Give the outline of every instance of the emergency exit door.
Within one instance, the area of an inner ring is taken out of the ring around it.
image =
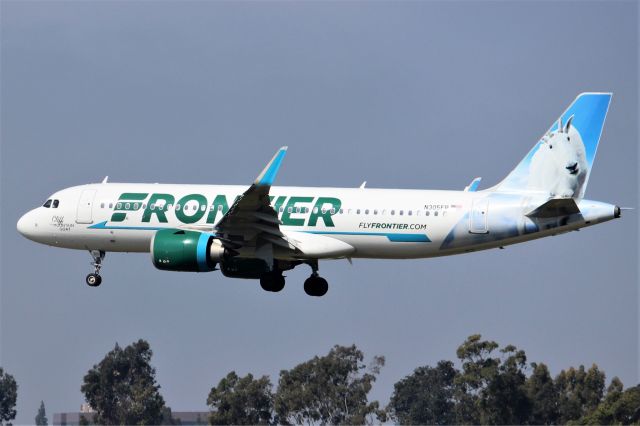
[[[469,218],[469,233],[483,234],[488,233],[488,208],[489,204],[487,198],[483,198],[481,199],[477,199],[473,201],[472,207]]]

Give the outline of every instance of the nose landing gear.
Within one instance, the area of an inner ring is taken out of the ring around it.
[[[89,263],[94,267],[94,273],[91,273],[86,276],[86,284],[92,287],[96,287],[100,285],[102,281],[102,278],[99,273],[102,266],[102,262],[104,258],[106,253],[104,251],[94,250],[89,250],[94,262]]]

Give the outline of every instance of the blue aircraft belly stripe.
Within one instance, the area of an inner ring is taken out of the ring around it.
[[[394,233],[355,232],[339,231],[302,231],[310,234],[331,235],[369,236],[385,237],[392,242],[431,242],[431,241],[426,234]],[[88,227],[90,229],[108,229],[131,230],[153,230],[172,229],[176,227],[153,227],[133,226],[129,227],[125,226],[117,226],[107,225],[107,220]]]
[[[385,233],[363,232],[351,232],[329,231],[304,231],[304,232],[313,234],[332,235],[340,235],[363,236],[379,236],[386,237],[392,242],[431,242],[431,241],[426,234],[418,234],[396,233]]]

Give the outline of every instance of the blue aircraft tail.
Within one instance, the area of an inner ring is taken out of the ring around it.
[[[548,193],[550,198],[583,198],[611,99],[612,93],[581,93],[569,107],[554,123],[528,154],[506,178],[493,189],[497,191],[528,191]]]

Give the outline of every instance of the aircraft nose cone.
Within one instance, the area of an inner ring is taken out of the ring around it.
[[[32,219],[30,218],[30,214],[26,213],[19,219],[16,226],[19,233],[25,237],[29,238],[33,232],[33,228],[34,224]]]

